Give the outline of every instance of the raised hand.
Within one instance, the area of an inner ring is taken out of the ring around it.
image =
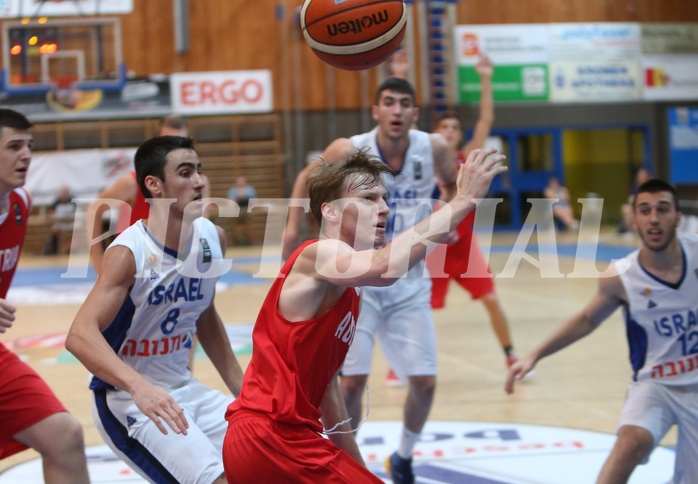
[[[504,172],[508,169],[503,163],[506,159],[505,155],[496,154],[496,149],[492,148],[472,150],[468,155],[467,161],[460,166],[457,181],[457,196],[479,199],[484,197],[488,191],[492,181],[495,176]]]
[[[490,58],[485,54],[481,54],[477,63],[476,64],[475,69],[478,74],[481,78],[484,77],[492,77],[494,68],[493,64]]]

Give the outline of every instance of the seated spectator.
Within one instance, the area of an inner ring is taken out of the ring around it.
[[[566,187],[560,184],[559,180],[555,177],[551,177],[547,186],[544,190],[544,197],[556,200],[553,206],[553,215],[556,220],[564,225],[566,230],[577,230],[579,227],[579,223],[575,217],[570,202],[569,192]]]
[[[256,197],[256,191],[252,186],[248,184],[246,177],[240,176],[237,177],[235,186],[230,189],[228,193],[228,198],[237,203],[240,207],[240,212],[238,218],[233,220],[233,225],[235,241],[236,245],[251,245],[249,234],[250,230],[248,212],[247,208],[249,204],[249,199]]]
[[[50,216],[53,221],[51,235],[44,250],[44,254],[64,254],[70,252],[70,247],[75,219],[76,206],[73,202],[69,187],[63,186],[59,190],[59,195],[54,203],[50,207],[51,212]]]

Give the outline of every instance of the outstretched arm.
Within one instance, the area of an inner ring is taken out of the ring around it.
[[[545,340],[526,356],[517,362],[510,368],[505,385],[505,392],[513,393],[515,380],[522,379],[536,364],[541,359],[563,349],[591,333],[621,305],[627,298],[619,275],[615,274],[615,269],[611,268],[607,274],[601,276],[597,291],[588,304],[579,312],[566,321]]]
[[[315,244],[318,256],[309,258],[311,265],[316,268],[317,273],[315,277],[333,284],[346,287],[357,286],[386,286],[393,283],[426,256],[428,246],[432,247],[445,239],[449,232],[455,228],[475,206],[474,200],[481,198],[486,194],[494,177],[508,169],[500,163],[506,158],[502,155],[495,155],[493,149],[472,151],[467,162],[459,168],[457,183],[457,194],[449,203],[415,226],[399,235],[389,244],[377,250],[368,250],[356,251],[347,244],[335,239],[327,239]]]
[[[491,130],[492,125],[494,121],[494,105],[492,85],[493,65],[488,56],[482,55],[476,65],[476,72],[480,75],[481,91],[481,95],[479,109],[479,116],[473,134],[472,139],[464,146],[463,151],[466,155],[474,149],[478,149],[483,148]]]

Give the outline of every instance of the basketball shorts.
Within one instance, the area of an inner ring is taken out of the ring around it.
[[[223,449],[223,458],[228,483],[305,483],[309,484],[324,483],[382,483],[382,481],[357,462],[347,453],[312,429],[302,425],[293,425],[273,421],[264,415],[254,412],[241,410],[234,413],[230,419]]]
[[[0,343],[0,409],[0,460],[27,449],[27,446],[13,439],[14,435],[23,431],[54,414],[67,411],[46,383],[30,366],[23,362],[13,353]]]
[[[221,452],[226,429],[225,413],[228,405],[235,399],[208,387],[193,379],[187,385],[168,391],[174,399],[183,409],[188,423],[187,435],[177,434],[163,422],[168,432],[167,436],[159,430],[153,421],[141,413],[128,392],[117,390],[95,390],[92,408],[95,424],[104,441],[119,457],[144,478],[152,482],[179,482],[209,484],[224,473]]]
[[[679,429],[676,450],[676,457],[673,483],[692,483],[698,475],[698,420],[698,384],[677,386],[667,385],[652,381],[631,382],[628,390],[625,404],[622,411],[618,427],[630,425],[644,428],[652,434],[656,447],[673,425],[677,425]]]
[[[470,294],[472,299],[477,300],[486,295],[494,292],[494,283],[487,263],[480,249],[476,239],[473,235],[471,241],[467,243],[456,242],[453,246],[440,245],[427,258],[427,266],[432,277],[432,286],[431,307],[435,309],[444,308],[451,279]]]
[[[353,342],[350,347],[342,369],[342,375],[349,376],[370,374],[375,338],[377,336],[385,356],[394,371],[400,377],[419,375],[436,375],[437,370],[436,357],[436,338],[430,300],[431,279],[426,276],[399,279],[395,284],[387,287],[363,287],[362,305]],[[419,264],[416,268],[421,272],[424,265]]]

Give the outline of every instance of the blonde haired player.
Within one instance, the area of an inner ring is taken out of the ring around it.
[[[366,470],[353,435],[336,376],[348,351],[356,343],[360,329],[359,302],[369,288],[397,285],[409,268],[415,267],[426,254],[427,242],[437,243],[474,207],[473,199],[485,195],[493,177],[507,169],[494,166],[505,158],[488,151],[475,151],[458,175],[457,192],[448,206],[415,226],[407,228],[386,245],[386,228],[390,214],[388,192],[383,182],[392,176],[390,167],[363,151],[355,151],[332,163],[322,162],[313,165],[307,183],[313,216],[321,226],[320,239],[306,242],[291,254],[272,286],[255,323],[252,359],[246,371],[240,396],[228,409],[229,426],[223,450],[226,475],[230,483],[291,482],[313,484],[323,482],[383,482]],[[323,424],[329,439],[322,438]],[[393,475],[393,482],[399,482],[400,476]]]
[[[400,376],[407,377],[409,387],[398,448],[388,462],[389,472],[394,482],[411,482],[414,478],[412,468],[412,454],[430,412],[436,387],[436,337],[430,301],[431,281],[425,272],[424,263],[420,262],[391,287],[367,287],[364,291],[362,312],[355,340],[343,365],[341,384],[349,414],[355,427],[361,419],[362,398],[371,369],[373,348],[377,336],[390,365]],[[428,216],[432,208],[432,195],[438,179],[444,189],[444,200],[450,200],[454,194],[457,171],[453,152],[442,136],[411,129],[419,114],[412,85],[402,78],[388,78],[377,87],[372,114],[378,126],[370,132],[335,140],[324,151],[322,158],[330,162],[341,161],[356,149],[366,149],[399,174],[395,177],[384,177],[391,213],[386,230],[389,241]],[[291,209],[284,239],[284,255],[299,245],[297,237],[301,214],[299,209]],[[308,195],[305,183],[309,172],[307,168],[297,177],[291,197],[302,198]]]

